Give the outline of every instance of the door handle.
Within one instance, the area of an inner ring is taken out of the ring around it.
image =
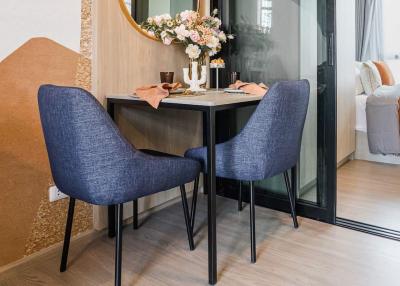
[[[334,51],[335,43],[334,33],[330,33],[328,37],[328,65],[331,66],[335,66],[335,55]]]

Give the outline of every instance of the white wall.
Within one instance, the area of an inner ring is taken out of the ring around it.
[[[393,59],[395,55],[400,55],[400,37],[399,33],[400,29],[400,19],[399,15],[400,7],[400,0],[383,0],[383,18],[384,24],[383,22],[384,34],[384,51],[386,59]]]
[[[81,0],[1,0],[0,7],[0,33],[1,37],[0,52],[0,61],[1,61],[28,40],[34,37],[47,37],[79,53],[80,46]]]
[[[355,98],[355,77],[354,60],[356,45],[355,40],[356,36],[355,17],[355,1],[343,0],[337,0],[336,3],[337,18],[341,20],[336,22],[337,38],[337,123],[337,163],[341,162],[354,152],[356,147],[355,136],[356,115]]]

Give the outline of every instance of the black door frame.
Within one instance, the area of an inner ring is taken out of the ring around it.
[[[316,204],[307,201],[297,200],[296,205],[297,213],[301,216],[318,220],[333,224],[336,224],[336,139],[337,136],[336,131],[336,0],[326,0],[326,8],[324,12],[326,19],[326,33],[328,41],[327,48],[328,61],[322,66],[322,70],[318,77],[322,76],[325,80],[325,84],[318,86],[318,147],[317,182],[319,193]],[[258,205],[286,212],[290,212],[288,201],[286,197],[272,194],[260,189],[256,189],[256,201]],[[229,30],[228,24],[229,12],[229,0],[211,0],[211,10],[218,9],[225,30]],[[221,178],[218,182],[218,194],[235,199],[237,198],[237,183],[230,182]],[[230,48],[228,44],[224,51],[222,51],[224,57],[229,61],[228,56],[228,52]],[[243,192],[243,200],[248,202],[249,198],[247,192]]]

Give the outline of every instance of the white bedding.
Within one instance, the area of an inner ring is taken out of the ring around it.
[[[373,94],[376,96],[396,96],[400,95],[400,84],[395,84],[397,85],[389,86],[382,86],[376,89]]]
[[[363,95],[358,95],[354,98],[356,98],[356,130],[359,131],[363,132],[367,132],[367,128],[366,111],[366,107],[367,95],[361,94]]]
[[[366,108],[366,104],[368,96],[364,94],[360,94],[362,95],[356,95],[356,130],[358,131],[367,132]],[[374,95],[379,96],[383,96],[400,95],[400,84],[397,84],[393,86],[382,86],[375,90]]]

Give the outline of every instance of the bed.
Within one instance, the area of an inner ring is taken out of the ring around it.
[[[354,155],[355,159],[379,162],[393,164],[400,164],[400,139],[399,108],[398,103],[400,96],[400,85],[398,84],[392,87],[383,86],[375,91],[373,95],[368,96],[364,94],[356,94],[360,91],[356,92],[355,100],[356,102],[356,150]],[[400,61],[396,61],[396,68],[398,64]],[[400,71],[395,75],[400,75]]]

